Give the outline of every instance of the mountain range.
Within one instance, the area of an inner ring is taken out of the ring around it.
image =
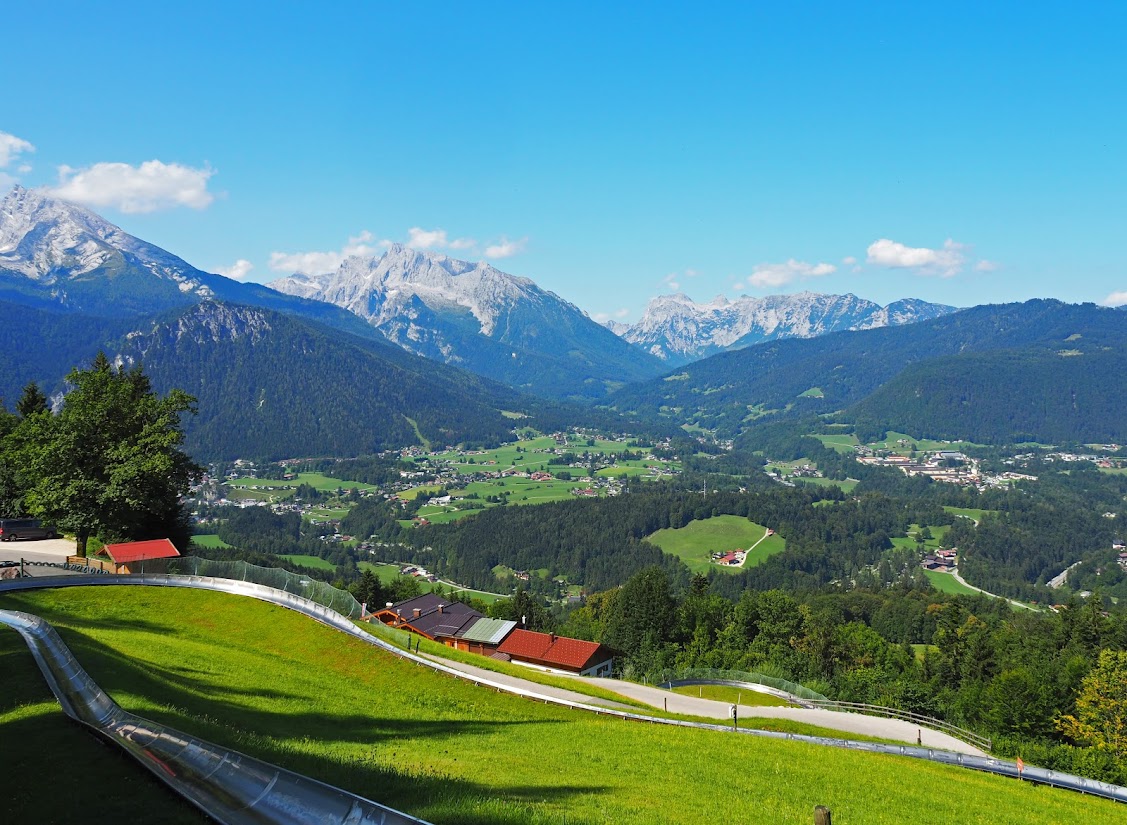
[[[207,273],[82,208],[17,186],[0,201],[0,396],[11,402],[32,379],[57,396],[67,371],[103,349],[120,364],[142,363],[159,390],[179,386],[200,397],[201,416],[189,426],[189,444],[200,458],[348,455],[419,443],[491,443],[508,436],[518,418],[548,431],[579,422],[655,434],[685,425],[737,438],[763,424],[807,415],[831,416],[864,430],[908,428],[918,435],[1004,440],[1126,440],[1127,312],[1044,300],[963,310],[908,299],[882,307],[854,296],[799,295],[695,304],[682,294],[655,299],[640,323],[613,332],[551,292],[493,267],[393,244],[382,256],[349,258],[333,273],[285,278],[273,289]]]
[[[769,342],[691,363],[662,378],[630,386],[610,396],[605,404],[636,419],[658,419],[702,428],[730,438],[780,419],[833,414],[875,431],[911,426],[913,435],[946,438],[977,436],[987,442],[1087,440],[1114,440],[1127,430],[1127,381],[1120,381],[1127,358],[1127,314],[1091,304],[1067,304],[1054,300],[1034,300],[1023,303],[979,306],[915,324]]]
[[[128,234],[89,210],[55,198],[41,190],[28,190],[16,185],[0,202],[0,300],[57,312],[116,319],[128,316],[147,315],[204,301],[222,300],[265,307],[315,320],[365,337],[376,337],[369,327],[351,314],[335,306],[283,294],[259,284],[241,282],[199,270],[173,254]]]
[[[708,303],[696,303],[683,294],[659,296],[651,300],[642,318],[632,325],[610,322],[607,327],[625,339],[663,360],[669,369],[719,353],[782,338],[809,338],[836,331],[869,329],[913,323],[938,317],[956,311],[954,307],[910,299],[899,300],[884,307],[853,295],[831,295],[803,293],[755,298],[745,296],[732,300],[720,296]]]
[[[474,263],[393,243],[382,256],[356,256],[346,259],[336,272],[315,276],[297,275],[272,282],[272,287],[286,294],[325,301],[348,310],[367,321],[387,339],[419,355],[464,368],[533,393],[555,397],[596,398],[626,383],[656,376],[665,368],[661,361],[614,335],[572,304],[528,279],[504,273],[484,262]]]

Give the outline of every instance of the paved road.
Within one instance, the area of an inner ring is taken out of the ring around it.
[[[893,740],[915,745],[919,733],[923,746],[981,756],[988,754],[947,734],[905,721],[830,710],[784,707],[740,706],[738,712],[741,717],[753,717],[787,719],[843,732]],[[590,679],[593,683],[656,707],[664,707],[667,702],[670,712],[680,713],[719,719],[729,719],[731,704],[679,694],[658,688],[623,681],[606,679]]]
[[[56,563],[64,563],[68,555],[74,554],[75,544],[71,539],[44,539],[42,540],[24,540],[12,542],[0,542],[0,561],[32,561]],[[56,568],[25,565],[25,571],[33,576],[75,575],[71,572]]]
[[[1023,609],[1035,611],[1039,609],[1015,600],[1002,597],[998,595],[969,584],[962,578],[957,569],[953,569],[950,573],[960,584],[970,589],[991,597],[999,599],[1003,599],[1013,606]]]
[[[979,756],[988,756],[984,752],[945,733],[904,721],[837,711],[791,707],[754,707],[740,705],[739,712],[740,718],[757,717],[788,719],[849,734],[870,736],[915,745],[919,733],[923,746]],[[584,681],[659,709],[667,708],[668,712],[728,721],[730,717],[730,703],[688,696],[657,688],[619,680],[582,677]],[[521,689],[534,691],[565,700],[620,709],[637,711],[637,708],[544,685],[445,659],[435,658],[435,660],[466,673]]]

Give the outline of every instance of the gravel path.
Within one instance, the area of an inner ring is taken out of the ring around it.
[[[980,756],[988,754],[945,733],[904,721],[837,711],[791,707],[754,707],[741,705],[738,712],[741,718],[756,717],[787,719],[850,734],[870,736],[915,745],[919,734],[923,746]],[[658,688],[612,679],[567,676],[563,678],[583,679],[587,682],[659,709],[668,708],[668,712],[728,721],[730,717],[730,703],[683,695]],[[565,700],[639,712],[636,707],[600,699],[559,688],[551,687],[446,659],[428,657],[466,673],[521,689],[533,691]]]

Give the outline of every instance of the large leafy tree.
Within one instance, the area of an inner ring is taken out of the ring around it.
[[[1063,716],[1057,723],[1064,734],[1075,741],[1089,744],[1097,748],[1109,750],[1119,759],[1127,758],[1127,651],[1105,650],[1101,651],[1097,663],[1083,680],[1076,702],[1076,714]]]
[[[188,531],[180,499],[201,471],[180,448],[183,442],[182,414],[195,411],[193,398],[178,389],[158,398],[140,367],[127,370],[113,367],[104,354],[100,352],[89,369],[74,369],[67,378],[70,388],[57,415],[41,412],[25,417],[15,432],[25,484],[24,503],[29,512],[76,534],[78,555],[85,556],[88,537],[96,534],[111,539],[137,539],[167,537],[185,542]]]

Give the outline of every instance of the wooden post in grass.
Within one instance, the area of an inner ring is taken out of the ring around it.
[[[832,825],[831,821],[832,817],[830,809],[821,805],[819,805],[814,808],[814,825]]]

